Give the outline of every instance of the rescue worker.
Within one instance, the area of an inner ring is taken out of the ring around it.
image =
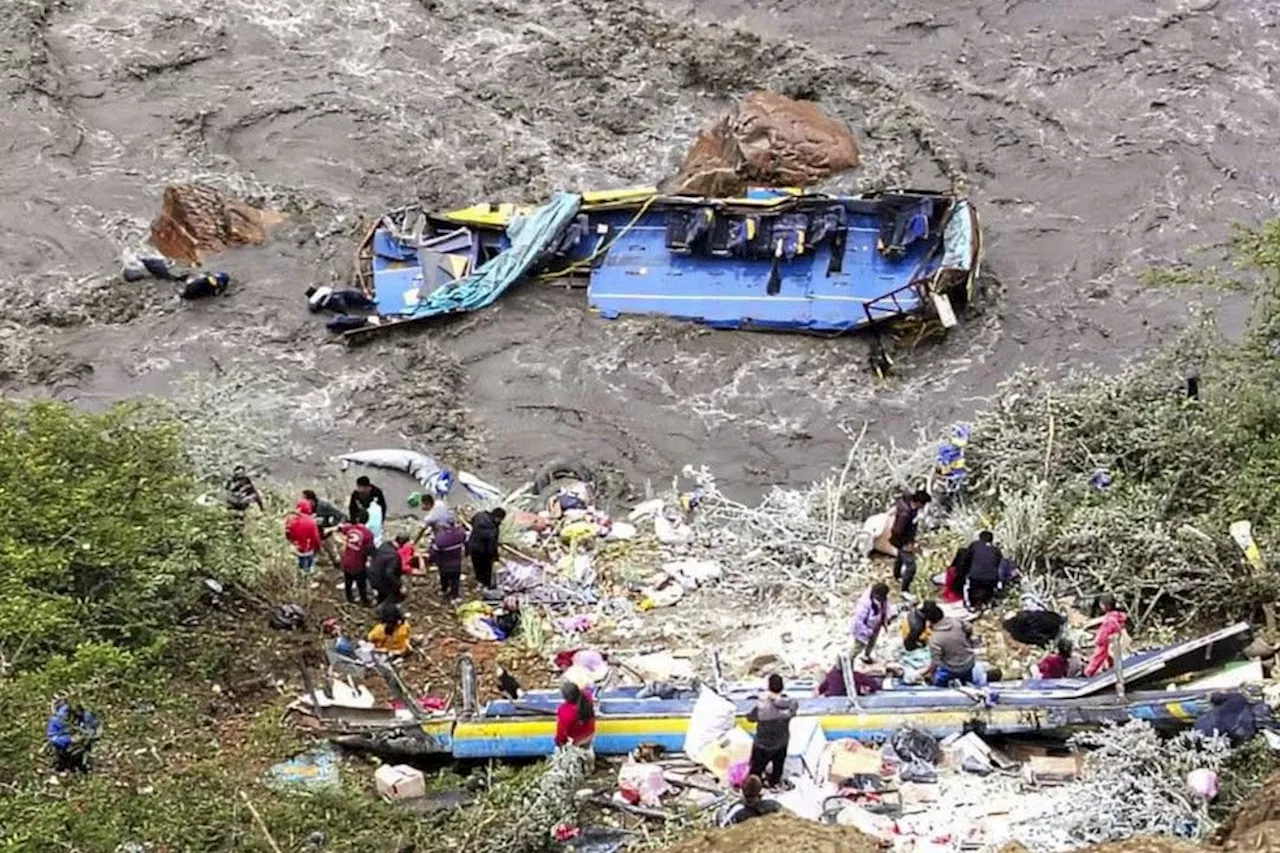
[[[350,603],[355,603],[354,593],[358,588],[360,605],[369,606],[368,581],[367,572],[369,561],[375,550],[372,532],[364,525],[361,516],[339,526],[339,533],[343,541],[343,545],[340,563],[343,574],[345,598]]]
[[[900,582],[903,593],[908,593],[916,575],[916,561],[915,557],[918,520],[918,515],[931,500],[931,496],[923,490],[917,490],[914,494],[901,496],[894,506],[888,540],[890,553],[895,559],[893,572],[895,580]]]
[[[940,687],[948,687],[953,683],[972,684],[976,654],[972,643],[969,624],[953,617],[947,617],[936,604],[922,609],[933,633],[928,644],[931,654],[931,661],[922,674],[925,683]]]
[[[798,710],[798,700],[785,696],[783,678],[776,673],[769,676],[767,683],[768,692],[757,700],[756,705],[748,712],[747,719],[758,726],[750,757],[750,773],[767,781],[769,787],[776,788],[781,784],[789,743],[789,732],[790,722]]]
[[[346,520],[342,512],[333,504],[319,498],[315,490],[307,489],[302,492],[303,497],[311,503],[321,537],[321,546],[330,564],[337,568],[340,564],[340,559],[333,541],[333,535]]]
[[[356,487],[351,494],[349,501],[348,516],[353,518],[359,510],[364,513],[367,518],[371,518],[369,511],[371,505],[376,503],[381,511],[381,518],[385,520],[388,512],[388,506],[385,495],[381,489],[372,483],[367,476],[360,476],[356,481]]]
[[[760,777],[755,775],[749,775],[744,782],[742,788],[741,801],[733,806],[719,823],[723,827],[735,825],[750,819],[776,813],[782,808],[779,802],[763,797],[763,783]]]
[[[478,512],[471,518],[471,531],[469,547],[471,561],[476,581],[479,586],[486,589],[492,588],[494,584],[493,569],[499,555],[500,528],[506,516],[505,510],[499,507],[489,511]]]
[[[554,742],[558,748],[570,743],[580,748],[591,749],[595,731],[595,711],[591,691],[567,680],[562,685],[561,692],[563,700],[557,710],[557,724]]]
[[[1098,605],[1104,615],[1096,635],[1094,651],[1084,671],[1085,678],[1114,667],[1115,662],[1111,646],[1113,641],[1121,641],[1127,626],[1127,613],[1118,605],[1114,596],[1109,594],[1104,594],[1098,600]]]
[[[1000,549],[995,545],[993,533],[989,530],[982,530],[978,535],[978,539],[957,555],[957,568],[964,578],[963,595],[965,604],[969,609],[981,608],[993,600],[1001,584],[1000,569],[1004,557]]]
[[[932,601],[925,601],[921,607],[912,607],[904,614],[900,630],[903,642],[903,646],[906,651],[913,651],[926,646],[931,636],[931,631],[927,620],[924,614],[924,608],[931,606],[938,606]]]
[[[296,510],[286,517],[284,534],[287,540],[292,545],[297,561],[299,572],[308,576],[314,569],[316,553],[320,549],[321,541],[319,528],[314,517],[311,502],[303,498],[296,503]]]
[[[861,652],[864,662],[869,662],[878,637],[881,631],[889,621],[889,606],[887,600],[889,589],[886,583],[876,583],[863,594],[858,600],[850,628],[854,643],[853,654],[856,658]]]
[[[89,757],[92,747],[101,736],[101,727],[97,717],[80,706],[60,701],[46,726],[46,740],[55,753],[55,771],[89,773]]]
[[[410,652],[410,628],[401,609],[397,605],[386,603],[380,610],[380,620],[371,630],[368,635],[368,640],[378,652],[395,657],[404,656]]]
[[[463,562],[468,543],[466,531],[454,521],[448,521],[435,527],[429,553],[431,562],[435,565],[439,573],[442,597],[457,604],[461,599],[461,578]]]
[[[244,465],[236,465],[224,488],[226,505],[239,525],[243,527],[244,513],[252,504],[256,504],[260,511],[265,511],[263,501],[260,493],[249,476]]]
[[[402,566],[399,548],[407,538],[402,535],[396,539],[384,542],[375,549],[370,559],[368,571],[368,581],[375,591],[377,605],[382,606],[388,602],[395,604],[405,600],[402,577]]]

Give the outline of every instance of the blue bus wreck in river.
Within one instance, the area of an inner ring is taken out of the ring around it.
[[[586,283],[589,306],[607,319],[628,315],[666,316],[721,328],[750,328],[831,334],[851,331],[905,315],[936,314],[945,326],[955,325],[954,302],[967,302],[980,267],[982,238],[978,214],[966,199],[942,193],[910,190],[841,196],[782,189],[751,190],[741,198],[711,199],[662,195],[654,188],[559,195],[539,208],[487,203],[436,215],[411,206],[388,213],[374,226],[360,252],[361,287],[377,304],[376,318],[336,318],[330,325],[354,340],[390,326],[412,324],[488,307],[519,282],[531,279]]]

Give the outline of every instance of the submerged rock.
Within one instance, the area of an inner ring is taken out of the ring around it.
[[[199,264],[206,256],[240,245],[257,245],[265,242],[271,229],[286,219],[284,214],[259,209],[210,187],[197,184],[181,184],[165,187],[161,213],[151,224],[151,242],[165,257],[193,265]]]

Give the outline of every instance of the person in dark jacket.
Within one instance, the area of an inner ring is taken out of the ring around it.
[[[96,716],[77,705],[61,702],[57,706],[46,727],[46,739],[55,754],[55,771],[60,772],[76,772],[87,773],[89,769],[89,754],[93,744],[101,737],[101,726]]]
[[[750,758],[750,773],[765,779],[770,787],[776,788],[781,784],[789,743],[789,723],[798,710],[798,701],[783,694],[784,684],[781,676],[775,673],[768,678],[766,694],[758,698],[756,705],[748,712],[747,719],[758,726]]]
[[[461,598],[460,586],[463,561],[467,547],[467,533],[461,526],[452,522],[446,522],[435,528],[429,553],[431,562],[436,566],[439,572],[442,595],[448,600],[456,602]]]
[[[744,782],[742,788],[742,797],[740,803],[734,805],[725,815],[721,825],[726,826],[736,825],[750,819],[776,813],[782,809],[780,802],[763,798],[763,782],[759,776],[749,775]]]
[[[339,566],[341,562],[333,541],[333,535],[346,520],[342,512],[333,504],[319,498],[315,490],[307,489],[302,492],[303,497],[312,503],[313,511],[321,536],[322,549],[330,563],[335,567]]]
[[[326,286],[319,287],[311,286],[306,291],[308,310],[312,312],[328,311],[340,314],[350,314],[377,310],[377,303],[362,292],[354,289],[336,289]]]
[[[913,651],[926,646],[930,636],[930,629],[925,613],[926,609],[932,609],[937,603],[927,599],[920,607],[913,607],[904,614],[902,629],[903,646],[906,651]]]
[[[506,516],[505,510],[499,507],[489,511],[478,512],[471,518],[471,533],[469,543],[470,558],[477,584],[486,589],[494,587],[493,568],[499,557],[500,528]]]
[[[237,465],[233,470],[232,475],[225,485],[225,498],[227,506],[233,518],[239,525],[243,526],[244,514],[252,504],[256,504],[260,511],[265,511],[263,501],[260,493],[247,473],[245,466]]]
[[[381,516],[384,522],[388,517],[388,506],[385,495],[381,489],[372,483],[367,476],[362,476],[357,479],[355,489],[350,496],[348,512],[348,516],[353,517],[362,511],[368,518],[368,511],[371,504],[377,503],[381,509]]]
[[[369,563],[367,573],[369,585],[373,587],[378,606],[388,602],[398,603],[405,599],[402,584],[402,565],[399,549],[402,543],[397,540],[389,540],[384,542],[375,549]]]
[[[979,533],[977,540],[972,543],[957,556],[957,567],[964,575],[963,595],[966,606],[971,609],[980,608],[991,602],[1000,586],[1000,567],[1004,557],[1001,551],[995,544],[993,533],[987,529]]]
[[[902,591],[908,593],[916,575],[916,562],[915,555],[918,519],[918,514],[931,500],[931,496],[923,490],[917,490],[913,495],[904,495],[896,502],[889,541],[896,551],[894,570],[894,579],[900,582]]]
[[[194,273],[187,276],[183,281],[179,294],[184,299],[191,300],[211,297],[220,295],[226,292],[230,282],[229,274],[222,272],[214,273]]]

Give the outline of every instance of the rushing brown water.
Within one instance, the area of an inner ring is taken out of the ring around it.
[[[337,451],[400,443],[469,465],[493,479],[521,476],[550,455],[578,455],[633,482],[667,478],[686,462],[711,464],[726,486],[742,492],[815,478],[843,459],[849,431],[904,438],[970,412],[1018,364],[1116,366],[1156,345],[1189,316],[1186,291],[1141,288],[1136,276],[1149,266],[1217,258],[1230,221],[1254,222],[1273,213],[1280,162],[1276,85],[1278,6],[1260,0],[1021,2],[1017,0],[790,2],[577,0],[1,0],[0,73],[9,113],[0,125],[5,161],[0,173],[0,275],[6,307],[0,329],[0,376],[10,393],[47,394],[92,405],[149,393],[170,397],[207,422],[214,468],[240,458],[287,477]],[[760,86],[819,100],[853,125],[865,164],[836,188],[964,183],[985,217],[988,269],[1003,285],[945,342],[901,354],[897,378],[878,387],[865,369],[865,341],[709,331],[658,320],[605,321],[587,312],[584,293],[529,285],[494,308],[450,326],[348,352],[305,309],[302,291],[310,283],[348,281],[361,218],[410,199],[438,207],[494,198],[540,200],[552,190],[649,183],[667,174],[697,129],[733,98]],[[158,282],[120,283],[118,256],[143,238],[165,183],[194,178],[292,213],[292,224],[268,245],[214,259],[238,280],[230,297],[182,305]]]

